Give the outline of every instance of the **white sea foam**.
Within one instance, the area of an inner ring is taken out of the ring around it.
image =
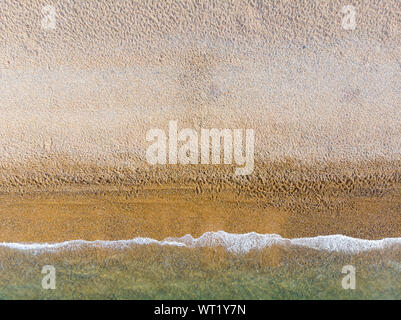
[[[149,238],[138,237],[128,240],[117,240],[113,241],[103,240],[90,241],[82,240],[73,240],[56,243],[0,243],[0,247],[5,247],[18,250],[31,251],[35,253],[46,251],[54,251],[64,249],[76,249],[86,247],[117,248],[125,248],[135,245],[147,245],[152,244],[193,248],[198,247],[209,247],[224,246],[229,252],[238,253],[245,253],[255,249],[260,249],[274,245],[289,246],[298,246],[331,252],[355,253],[372,250],[384,249],[396,245],[401,245],[401,238],[387,238],[379,240],[371,240],[354,238],[342,235],[331,235],[301,238],[286,239],[276,234],[261,234],[253,232],[242,234],[234,234],[221,231],[216,232],[206,232],[198,238],[194,238],[188,234],[179,238],[167,238],[161,241]]]

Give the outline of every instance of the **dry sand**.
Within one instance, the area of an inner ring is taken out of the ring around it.
[[[380,157],[400,159],[401,114],[400,23],[399,14],[401,7],[400,1],[355,1],[357,25],[355,31],[341,28],[342,8],[348,1],[309,1],[303,4],[292,1],[167,1],[162,3],[146,1],[65,1],[55,4],[57,24],[55,31],[41,28],[41,9],[49,1],[5,1],[1,2],[0,49],[0,160],[15,163],[36,160],[54,154],[101,163],[123,163],[135,167],[140,164],[129,157],[144,158],[146,146],[145,133],[150,128],[167,127],[169,120],[178,120],[180,127],[254,128],[256,132],[256,156],[259,161],[293,157],[304,161],[345,159],[355,161]]]

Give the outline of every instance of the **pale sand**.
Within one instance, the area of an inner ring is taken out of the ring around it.
[[[143,159],[147,145],[145,134],[148,129],[159,127],[166,128],[169,120],[178,120],[180,127],[254,128],[256,132],[256,157],[260,160],[272,160],[290,157],[305,161],[316,159],[324,161],[343,159],[356,161],[375,158],[400,159],[401,113],[399,11],[400,1],[371,1],[355,4],[357,12],[357,28],[351,32],[341,28],[342,8],[348,1],[312,1],[305,3],[290,1],[203,1],[197,4],[192,1],[169,1],[153,4],[149,1],[65,1],[56,4],[57,26],[55,30],[42,30],[41,25],[41,8],[47,1],[6,1],[0,2],[2,21],[0,28],[0,66],[0,161],[15,163],[60,154],[79,160],[111,164],[139,165],[133,157]]]

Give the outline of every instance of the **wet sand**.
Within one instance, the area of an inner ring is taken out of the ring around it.
[[[290,162],[275,163],[257,168],[253,176],[234,178],[229,174],[231,167],[224,170],[200,169],[196,166],[169,170],[136,172],[120,170],[119,180],[108,183],[87,183],[81,173],[82,183],[74,183],[65,178],[63,183],[58,175],[49,175],[39,183],[35,177],[22,183],[23,179],[17,176],[13,179],[21,182],[18,186],[3,185],[3,192],[0,196],[0,241],[11,242],[57,242],[76,239],[93,240],[119,240],[137,237],[148,237],[159,240],[169,237],[179,237],[189,233],[196,238],[206,232],[222,230],[231,233],[274,233],[290,238],[337,234],[366,239],[377,239],[401,236],[401,218],[400,173],[395,164],[377,163],[335,168],[300,166]],[[92,171],[90,178],[94,180],[105,179],[106,173],[98,168],[99,177]]]

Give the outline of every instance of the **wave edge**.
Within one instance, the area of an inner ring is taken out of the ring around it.
[[[83,240],[71,240],[54,243],[28,243],[6,242],[0,243],[0,247],[4,247],[17,250],[38,252],[49,251],[55,251],[65,249],[77,249],[85,247],[92,247],[113,248],[118,249],[127,248],[133,245],[150,245],[152,244],[192,248],[201,247],[214,247],[221,246],[225,247],[227,251],[240,254],[246,253],[252,250],[258,250],[275,245],[305,247],[318,250],[331,252],[356,253],[367,251],[385,249],[397,244],[401,245],[401,238],[386,238],[379,240],[360,239],[338,234],[334,235],[324,235],[312,237],[296,238],[284,238],[277,234],[261,234],[254,232],[242,234],[228,233],[224,231],[219,231],[215,232],[205,232],[198,239],[189,234],[178,238],[170,237],[160,241],[155,239],[143,237],[137,237],[127,240],[97,240],[93,241]]]

